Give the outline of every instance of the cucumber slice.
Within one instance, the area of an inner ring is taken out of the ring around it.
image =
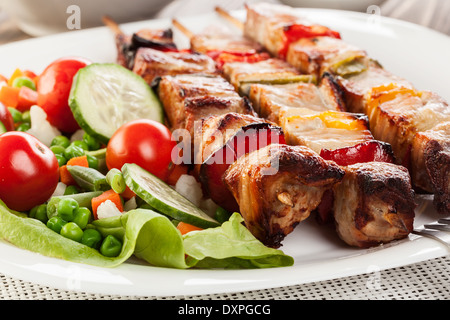
[[[157,177],[135,164],[124,164],[121,170],[127,186],[153,208],[177,220],[185,222],[196,226],[202,228],[216,227],[220,225],[218,222],[196,206]]]
[[[0,121],[0,134],[7,132],[6,126],[4,125],[2,121]]]
[[[109,63],[95,63],[80,69],[74,78],[69,98],[69,105],[77,122],[87,133],[103,142],[107,143],[115,131],[124,124],[135,119],[151,119],[163,123],[164,119],[163,109],[159,100],[149,85],[141,77],[129,70],[117,64]]]

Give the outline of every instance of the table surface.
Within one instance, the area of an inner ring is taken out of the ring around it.
[[[213,300],[217,299],[236,300],[282,300],[321,300],[325,299],[334,300],[441,300],[450,298],[450,255],[410,265],[379,271],[374,285],[373,275],[366,274],[292,286],[242,292],[206,295],[154,297],[103,295],[61,290],[24,281],[0,274],[0,300],[6,300],[113,300],[117,299],[124,300]],[[450,35],[450,1],[446,0],[388,0],[379,6],[382,15],[417,23]],[[154,18],[161,18],[191,15],[212,11],[218,3],[227,10],[242,9],[244,4],[258,0],[230,0],[225,2],[217,0],[179,0],[171,3],[157,14]],[[13,21],[0,11],[0,44],[31,38],[20,30]],[[268,2],[279,2],[276,0],[269,0]]]

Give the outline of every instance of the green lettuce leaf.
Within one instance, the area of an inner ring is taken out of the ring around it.
[[[116,267],[124,262],[133,255],[155,266],[183,269],[192,268],[256,268],[290,266],[294,260],[279,250],[268,248],[258,241],[242,224],[242,217],[237,213],[233,214],[229,221],[224,223],[219,227],[192,232],[183,236],[166,216],[148,209],[136,209],[119,216],[94,221],[93,224],[103,235],[112,234],[122,239],[123,243],[122,251],[118,257],[112,258],[103,256],[96,250],[66,238],[54,232],[41,222],[9,209],[0,201],[0,237],[18,247],[45,255],[70,261],[104,267]]]

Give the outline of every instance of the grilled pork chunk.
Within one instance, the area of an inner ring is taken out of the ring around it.
[[[259,43],[275,57],[285,58],[290,44],[302,38],[310,38],[318,36],[327,36],[339,38],[340,34],[324,26],[313,24],[306,19],[292,14],[292,8],[288,6],[273,4],[259,2],[259,3],[250,4],[246,6],[247,16],[244,25],[244,35],[253,40]]]
[[[305,145],[320,154],[322,150],[334,150],[359,144],[366,141],[373,140],[373,136],[369,129],[367,117],[365,115],[336,111],[329,111],[319,112],[304,108],[291,108],[281,111],[279,116],[280,122],[279,122],[285,133],[288,144],[297,145]]]
[[[394,164],[379,162],[369,162],[356,164],[344,167],[345,175],[341,182],[334,187],[334,218],[338,235],[343,241],[352,246],[365,248],[407,237],[413,228],[414,212],[415,207],[414,194],[411,188],[410,177],[406,168]]]
[[[116,31],[115,39],[117,50],[117,62],[121,65],[129,69],[133,69],[135,57],[139,48],[151,48],[162,51],[176,51],[177,48],[173,40],[173,34],[171,29],[143,29],[131,35],[127,35],[117,30]]]
[[[343,40],[331,37],[315,37],[313,38],[303,38],[291,44],[288,49],[286,61],[301,72],[307,74],[311,74],[319,78],[326,72],[346,77],[350,75],[359,73],[367,69],[369,63],[369,59],[365,51],[361,49],[349,44]]]
[[[196,120],[200,124],[200,120],[205,117],[233,112],[244,114],[254,115],[253,109],[249,101],[245,98],[240,97],[234,90],[233,86],[220,76],[203,75],[195,74],[181,74],[174,76],[163,76],[160,81],[158,87],[158,94],[164,108],[169,121],[169,125],[172,130],[179,129],[185,129],[191,134],[192,142],[194,142],[194,128]]]
[[[373,88],[367,100],[367,109],[366,111],[369,116],[370,125],[375,138],[387,142],[391,144],[397,159],[399,163],[410,169],[413,180],[413,185],[427,192],[433,192],[434,188],[429,174],[423,174],[433,169],[425,166],[425,149],[420,147],[421,142],[414,142],[419,133],[433,130],[437,126],[450,121],[450,109],[446,101],[436,94],[428,91],[419,91],[411,89],[407,89],[393,85]],[[441,135],[441,141],[445,141],[445,135]],[[411,148],[415,143],[415,149]],[[414,162],[410,161],[414,158]]]
[[[330,77],[325,76],[317,87],[315,83],[297,82],[291,84],[275,85],[252,84],[249,93],[249,97],[255,110],[260,116],[268,119],[279,124],[279,114],[281,110],[301,108],[307,108],[313,111],[326,111],[330,110],[339,111],[343,111],[345,107],[339,92],[339,89]]]
[[[216,74],[215,62],[207,56],[199,54],[182,51],[180,52],[165,52],[149,48],[140,48],[137,52],[133,69],[134,72],[142,77],[148,84],[152,85],[155,80],[166,75],[189,74],[195,74],[199,73],[206,74]]]
[[[246,226],[252,234],[266,245],[273,247],[279,247],[282,241],[299,223],[307,218],[313,210],[317,208],[322,199],[324,192],[332,187],[343,178],[344,171],[333,162],[325,161],[310,149],[302,146],[292,146],[276,144],[272,144],[266,147],[247,154],[240,158],[229,167],[224,176],[224,180],[237,201]]]
[[[226,52],[237,54],[245,54],[260,53],[264,51],[264,48],[259,44],[247,38],[234,33],[222,32],[203,32],[205,33],[196,34],[191,37],[190,42],[192,50],[203,54],[218,54],[225,51]]]
[[[412,146],[411,155],[412,177],[413,181],[428,181],[428,177],[431,184],[431,188],[434,194],[434,202],[435,206],[439,212],[446,215],[450,214],[450,122],[444,122],[437,125],[432,129],[417,133]]]

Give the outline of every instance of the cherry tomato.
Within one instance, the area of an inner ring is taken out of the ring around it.
[[[43,108],[47,114],[47,118],[50,123],[61,131],[67,133],[72,133],[80,128],[73,115],[68,103],[68,99],[72,84],[73,78],[78,70],[91,63],[89,61],[81,58],[71,57],[66,57],[57,60],[48,65],[39,77],[37,86],[38,98],[38,105]]]
[[[9,110],[1,102],[0,105],[0,122],[2,122],[5,127],[7,131],[12,131],[15,129],[14,122],[13,118]]]
[[[106,153],[106,164],[109,169],[115,168],[120,169],[126,163],[134,163],[165,181],[167,180],[172,151],[176,145],[176,141],[172,140],[172,135],[169,129],[164,125],[156,121],[145,119],[131,121],[124,125],[117,130],[111,138],[107,146]]]
[[[0,198],[10,209],[18,211],[27,211],[38,205],[43,203],[48,200],[55,190],[59,180],[59,169],[58,162],[53,152],[46,146],[37,139],[28,133],[16,131],[11,131],[0,135]]]

